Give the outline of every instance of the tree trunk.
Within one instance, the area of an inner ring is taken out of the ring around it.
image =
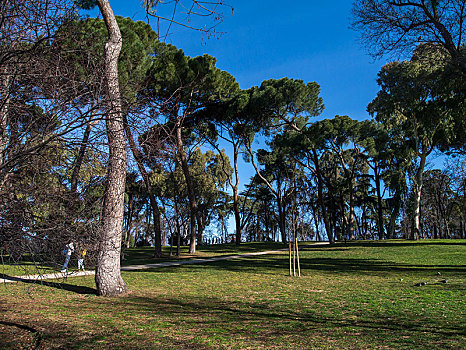
[[[70,182],[71,184],[71,193],[75,194],[77,191],[77,186],[78,182],[79,174],[82,164],[86,151],[87,146],[89,141],[90,133],[92,128],[97,122],[96,120],[92,121],[92,116],[91,116],[85,130],[78,154],[75,160]]]
[[[314,148],[312,151],[313,156],[313,160],[317,179],[318,191],[318,199],[321,209],[322,217],[329,241],[330,245],[335,243],[328,217],[323,197],[323,181],[320,169],[319,161],[318,157],[317,152]]]
[[[420,240],[420,208],[421,194],[423,183],[423,174],[425,166],[427,154],[424,149],[420,157],[420,162],[419,167],[415,175],[415,182],[413,185],[413,201],[414,199],[413,208],[413,231],[411,235],[412,240]]]
[[[177,150],[178,156],[186,182],[188,192],[188,196],[190,208],[190,239],[189,254],[195,254],[196,250],[196,221],[197,207],[192,179],[190,173],[187,159],[185,151],[183,145],[180,121],[178,121],[176,128],[176,134]]]
[[[279,228],[280,232],[282,241],[283,243],[287,243],[286,230],[285,210],[284,205],[282,201],[280,196],[277,196],[277,204],[279,215],[278,214]]]
[[[197,212],[197,241],[199,245],[202,245],[203,243],[203,233],[205,228],[205,224],[203,223],[207,220],[203,220],[202,215],[200,215],[200,211],[198,209]]]
[[[396,190],[393,199],[394,205],[390,215],[390,220],[388,230],[388,238],[391,239],[395,238],[395,234],[396,218],[398,217],[401,206],[401,195],[399,190]]]
[[[354,232],[355,220],[354,201],[354,195],[353,186],[351,186],[349,196],[349,211],[348,230],[348,236],[349,240],[353,240],[355,239]]]
[[[124,242],[124,246],[127,248],[131,247],[130,246],[130,240],[133,218],[133,209],[134,197],[132,193],[130,191],[128,201],[128,210],[126,220],[126,230]]]
[[[126,136],[132,152],[137,164],[139,172],[140,172],[147,190],[150,202],[151,210],[153,216],[154,224],[154,232],[155,236],[154,243],[155,248],[154,251],[154,257],[159,259],[162,255],[162,242],[161,235],[162,237],[161,226],[161,214],[154,194],[150,182],[149,176],[143,165],[143,157],[137,146],[135,142],[125,115],[124,118],[124,125]]]
[[[239,179],[238,166],[238,151],[236,145],[234,148],[233,162],[234,160],[235,183],[232,187],[233,192],[234,208],[236,235],[235,243],[238,247],[241,242],[241,233],[242,229],[241,224],[241,220],[239,207],[238,192]]]
[[[114,296],[127,292],[127,287],[121,276],[120,267],[120,258],[124,208],[124,198],[126,174],[126,154],[118,75],[118,59],[122,44],[121,33],[108,0],[96,0],[105,22],[109,35],[104,54],[107,99],[106,108],[106,116],[107,134],[109,146],[109,154],[106,185],[101,218],[101,231],[97,256],[95,280],[98,294],[105,296]]]
[[[233,192],[234,204],[233,202],[234,208],[235,224],[236,232],[236,236],[235,243],[238,247],[239,246],[241,242],[241,231],[242,231],[241,227],[241,223],[240,212],[238,202],[238,189],[236,186],[233,188]]]
[[[312,207],[314,224],[316,230],[315,234],[316,234],[315,240],[317,241],[321,241],[319,224],[318,215],[318,207],[314,204],[314,200],[311,206]]]
[[[274,240],[272,236],[272,238],[270,238],[270,215],[268,209],[268,202],[266,199],[265,203],[264,212],[265,224],[265,228],[267,240]]]
[[[381,177],[378,169],[377,164],[374,165],[375,183],[376,187],[377,203],[377,225],[379,240],[383,240],[385,238],[385,234],[383,224],[383,209],[382,205],[381,184]]]

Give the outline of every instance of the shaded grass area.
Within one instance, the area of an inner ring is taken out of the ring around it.
[[[396,241],[376,243],[371,242],[340,244],[330,247],[303,248],[301,252],[302,278],[288,277],[288,254],[278,254],[184,266],[122,273],[132,293],[118,298],[95,297],[95,287],[92,277],[69,279],[62,288],[57,284],[40,285],[19,283],[0,287],[0,348],[11,349],[21,348],[7,343],[13,334],[27,346],[38,341],[48,349],[345,349],[464,349],[466,340],[466,241],[448,245],[440,241],[416,243]],[[429,282],[424,286],[415,287],[419,281]]]

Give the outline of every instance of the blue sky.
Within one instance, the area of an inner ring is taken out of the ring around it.
[[[357,41],[357,34],[350,29],[352,0],[318,1],[288,1],[285,7],[283,1],[232,0],[228,3],[235,9],[224,8],[224,21],[218,25],[216,30],[224,33],[217,38],[208,38],[203,34],[174,25],[165,40],[184,50],[187,55],[194,56],[206,53],[217,58],[217,66],[233,75],[244,89],[256,85],[267,79],[285,77],[317,82],[321,87],[321,93],[326,107],[322,117],[331,118],[338,114],[360,120],[369,118],[366,109],[367,104],[374,98],[378,90],[376,82],[377,74],[384,62],[373,60],[360,45]],[[141,20],[146,18],[139,0],[110,0],[114,14]],[[149,23],[156,29],[156,21],[152,18]],[[160,34],[165,34],[167,30],[161,30]]]

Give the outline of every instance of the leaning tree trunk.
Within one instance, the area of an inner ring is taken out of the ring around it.
[[[155,236],[154,243],[155,248],[154,251],[154,257],[158,258],[162,257],[162,243],[161,220],[161,215],[156,198],[152,190],[149,175],[145,169],[143,163],[143,157],[135,142],[125,115],[123,118],[125,131],[128,141],[129,145],[142,177],[147,190],[151,206],[154,223],[154,231]]]
[[[107,100],[106,109],[106,119],[109,154],[106,187],[101,218],[101,231],[98,250],[95,279],[98,295],[113,296],[127,292],[127,287],[121,276],[120,267],[120,257],[124,210],[124,198],[126,174],[126,158],[125,139],[118,78],[118,59],[122,44],[121,33],[108,0],[96,0],[106,25],[109,35],[105,48],[104,57]]]
[[[183,143],[181,129],[181,125],[177,122],[176,134],[177,150],[182,169],[185,179],[187,187],[189,203],[190,207],[190,237],[189,254],[195,254],[196,250],[196,237],[197,239],[196,230],[197,204],[195,198],[194,187],[189,169],[187,157],[185,151],[183,147]]]
[[[94,125],[97,124],[98,120],[92,120],[92,115],[87,124],[80,147],[79,151],[77,155],[73,166],[73,170],[70,181],[71,185],[71,193],[76,194],[77,192],[77,188],[79,175],[82,165],[88,144],[91,131]]]

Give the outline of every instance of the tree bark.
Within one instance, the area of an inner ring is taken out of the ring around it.
[[[115,296],[127,292],[127,287],[121,276],[120,267],[120,258],[124,211],[124,198],[126,175],[126,153],[118,74],[118,59],[122,44],[121,33],[108,0],[96,0],[106,25],[109,34],[104,53],[107,100],[106,105],[106,119],[109,154],[106,185],[101,218],[101,231],[97,256],[95,280],[98,294],[105,296]]]

